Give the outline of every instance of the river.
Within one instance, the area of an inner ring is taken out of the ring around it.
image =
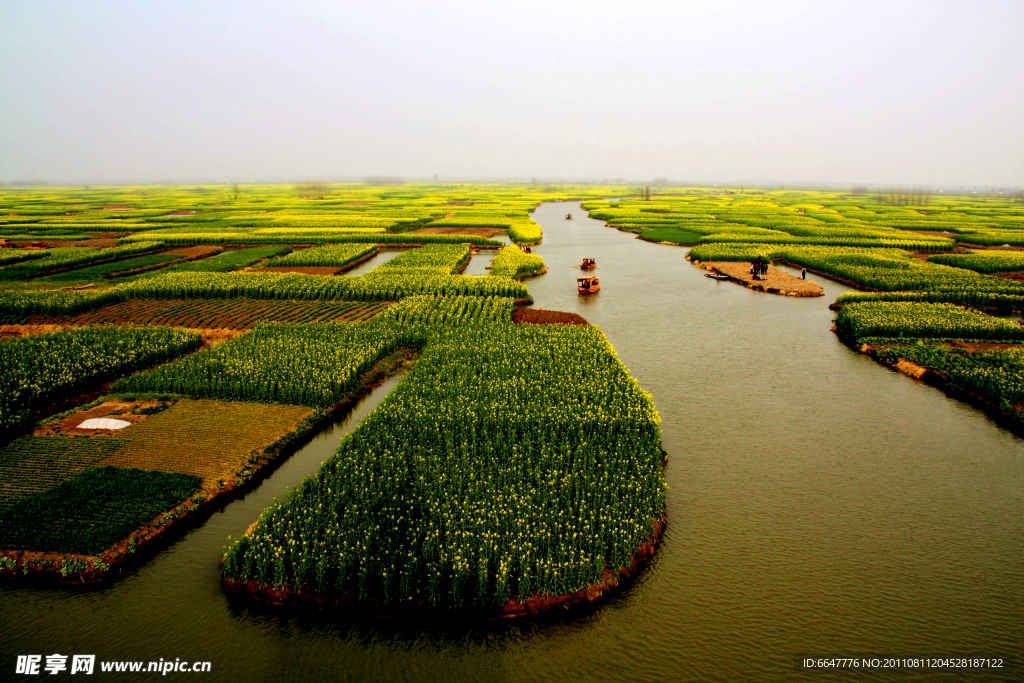
[[[831,332],[830,302],[847,288],[819,278],[827,297],[802,300],[756,293],[732,283],[713,281],[683,259],[687,249],[647,243],[593,221],[575,204],[543,204],[533,216],[544,227],[544,243],[534,250],[546,259],[548,274],[526,281],[538,307],[579,313],[602,329],[661,412],[667,466],[669,523],[655,559],[617,594],[592,608],[497,623],[385,620],[258,606],[226,596],[219,590],[219,561],[227,535],[239,535],[267,504],[332,453],[342,433],[383,397],[396,380],[376,391],[344,425],[292,458],[248,496],[229,505],[125,578],[102,590],[79,591],[8,585],[0,587],[4,629],[0,642],[3,665],[13,667],[15,654],[95,654],[103,660],[209,659],[213,670],[201,680],[272,681],[582,681],[833,680],[843,674],[794,671],[797,656],[1016,657],[1020,676],[1024,614],[1024,440],[998,427],[982,412],[891,371],[840,344]],[[602,290],[586,298],[575,293],[576,266],[585,256],[597,259]],[[934,671],[873,673],[871,680],[934,680]]]

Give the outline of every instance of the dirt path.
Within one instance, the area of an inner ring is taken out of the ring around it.
[[[760,280],[754,280],[750,272],[750,262],[705,262],[693,261],[694,264],[711,272],[727,276],[730,281],[736,282],[756,291],[761,291],[772,294],[800,297],[809,297],[824,296],[824,289],[813,281],[799,278],[791,275],[782,270],[770,265],[764,278]]]

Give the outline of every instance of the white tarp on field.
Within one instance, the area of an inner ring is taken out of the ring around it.
[[[119,430],[131,425],[131,422],[108,418],[94,418],[85,421],[77,426],[80,429],[96,429]]]

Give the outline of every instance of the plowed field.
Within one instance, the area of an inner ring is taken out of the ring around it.
[[[389,306],[388,302],[285,301],[240,299],[215,299],[211,300],[129,300],[77,315],[65,321],[72,325],[104,324],[148,324],[195,328],[247,329],[257,322],[307,323],[311,322],[342,321],[350,322],[368,320]]]

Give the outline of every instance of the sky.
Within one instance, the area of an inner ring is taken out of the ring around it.
[[[330,180],[385,175],[412,179],[669,180],[689,183],[838,184],[1024,187],[1024,1],[920,2],[621,1],[325,2],[137,2],[0,0],[0,182],[40,178],[54,183]]]

